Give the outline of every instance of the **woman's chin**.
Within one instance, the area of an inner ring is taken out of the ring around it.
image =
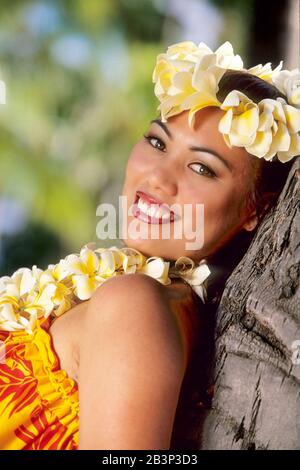
[[[125,246],[135,249],[139,251],[143,254],[148,257],[155,256],[159,256],[165,258],[170,258],[169,250],[164,249],[162,245],[162,240],[152,240],[136,239],[132,239],[128,238],[122,240]]]

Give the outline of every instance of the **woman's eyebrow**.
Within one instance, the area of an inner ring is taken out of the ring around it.
[[[174,138],[173,137],[169,129],[166,124],[162,122],[162,121],[158,119],[155,119],[151,121],[151,123],[155,123],[157,124],[163,129],[170,139]]]
[[[233,169],[233,168],[230,162],[222,157],[219,153],[212,149],[204,147],[197,146],[193,146],[189,148],[191,149],[189,150],[196,151],[197,151],[209,153],[213,155],[219,159],[232,173]]]
[[[198,146],[192,146],[191,145],[190,150],[195,151],[205,152],[211,154],[217,158],[218,158],[232,173],[233,169],[232,165],[217,152],[214,150],[209,148]],[[163,129],[170,139],[174,139],[169,129],[165,123],[158,119],[155,119],[151,121],[151,123],[155,123],[157,124]]]

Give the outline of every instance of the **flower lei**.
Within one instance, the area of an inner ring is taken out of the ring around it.
[[[154,278],[162,284],[167,285],[171,283],[171,278],[179,277],[185,280],[200,297],[204,303],[206,296],[206,290],[203,284],[210,272],[205,260],[201,260],[197,267],[192,259],[185,257],[181,257],[176,260],[175,265],[170,267],[170,262],[160,257],[147,258],[141,253],[135,249],[126,247],[120,249],[116,247],[92,249],[90,243],[82,247],[79,254],[71,254],[60,260],[58,264],[50,264],[44,272],[35,265],[31,268],[20,268],[10,276],[4,276],[0,278],[0,330],[13,331],[23,330],[31,334],[36,325],[37,319],[51,315],[58,317],[81,301],[89,299],[95,290],[107,279],[114,276],[133,273],[144,273]]]
[[[247,70],[243,68],[243,61],[239,55],[234,55],[233,48],[229,41],[225,42],[214,52],[203,42],[197,45],[190,41],[186,41],[168,47],[167,52],[158,55],[153,73],[154,91],[160,102],[159,108],[163,123],[170,117],[189,109],[188,124],[193,127],[196,112],[207,106],[217,106],[225,112],[219,123],[219,129],[228,147],[237,146],[244,147],[251,154],[257,157],[272,161],[275,154],[280,162],[286,162],[300,153],[300,69],[288,70],[281,70],[283,61],[273,71],[270,62],[264,65],[260,64]],[[287,101],[280,97],[276,99],[263,99],[259,103],[255,103],[243,93],[236,90],[229,92],[222,103],[217,99],[218,85],[227,69],[240,70],[255,75],[277,87],[279,91],[287,97]]]

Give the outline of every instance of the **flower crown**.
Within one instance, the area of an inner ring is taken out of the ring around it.
[[[61,315],[81,301],[89,299],[98,286],[111,277],[134,273],[143,273],[155,279],[162,284],[167,285],[171,284],[171,278],[179,277],[189,284],[199,297],[205,302],[207,294],[204,282],[211,273],[204,259],[199,262],[197,267],[192,259],[182,256],[171,267],[169,261],[165,261],[160,257],[147,258],[141,253],[135,249],[126,247],[120,249],[116,247],[92,249],[93,242],[82,247],[79,254],[71,254],[56,264],[50,264],[44,272],[35,265],[31,268],[21,268],[14,272],[12,276],[6,276],[0,277],[0,330],[11,331],[17,331],[24,330],[31,335],[38,319]]]
[[[288,70],[281,70],[283,61],[273,71],[270,62],[264,65],[260,64],[249,69],[244,69],[242,60],[239,55],[235,55],[231,43],[227,41],[214,52],[203,42],[197,45],[190,41],[175,44],[168,47],[167,52],[158,55],[153,73],[154,91],[160,102],[158,109],[161,113],[161,118],[164,123],[170,117],[189,109],[188,124],[193,127],[196,112],[207,106],[217,106],[225,112],[219,122],[218,130],[222,133],[225,142],[230,148],[234,146],[243,147],[252,155],[266,160],[273,161],[273,157],[277,155],[278,161],[285,162],[300,154],[300,69]],[[263,99],[258,103],[253,102],[247,95],[237,90],[230,91],[222,102],[217,99],[218,85],[223,75],[229,69],[247,72],[256,76],[275,86],[287,98]]]

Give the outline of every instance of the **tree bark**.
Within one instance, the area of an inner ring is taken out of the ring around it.
[[[215,326],[210,318],[210,324],[214,331],[214,358],[203,349],[197,369],[193,365],[193,374],[200,376],[203,370],[201,361],[209,360],[213,366],[206,384],[206,401],[203,397],[203,391],[192,395],[186,392],[191,384],[184,385],[183,392],[187,398],[178,408],[172,444],[174,448],[204,449],[300,449],[300,362],[296,352],[300,350],[300,301],[299,295],[300,259],[300,220],[299,216],[300,186],[300,158],[297,157],[276,206],[265,217],[245,255],[228,279],[215,318]],[[190,404],[189,412],[187,406],[188,399]]]

